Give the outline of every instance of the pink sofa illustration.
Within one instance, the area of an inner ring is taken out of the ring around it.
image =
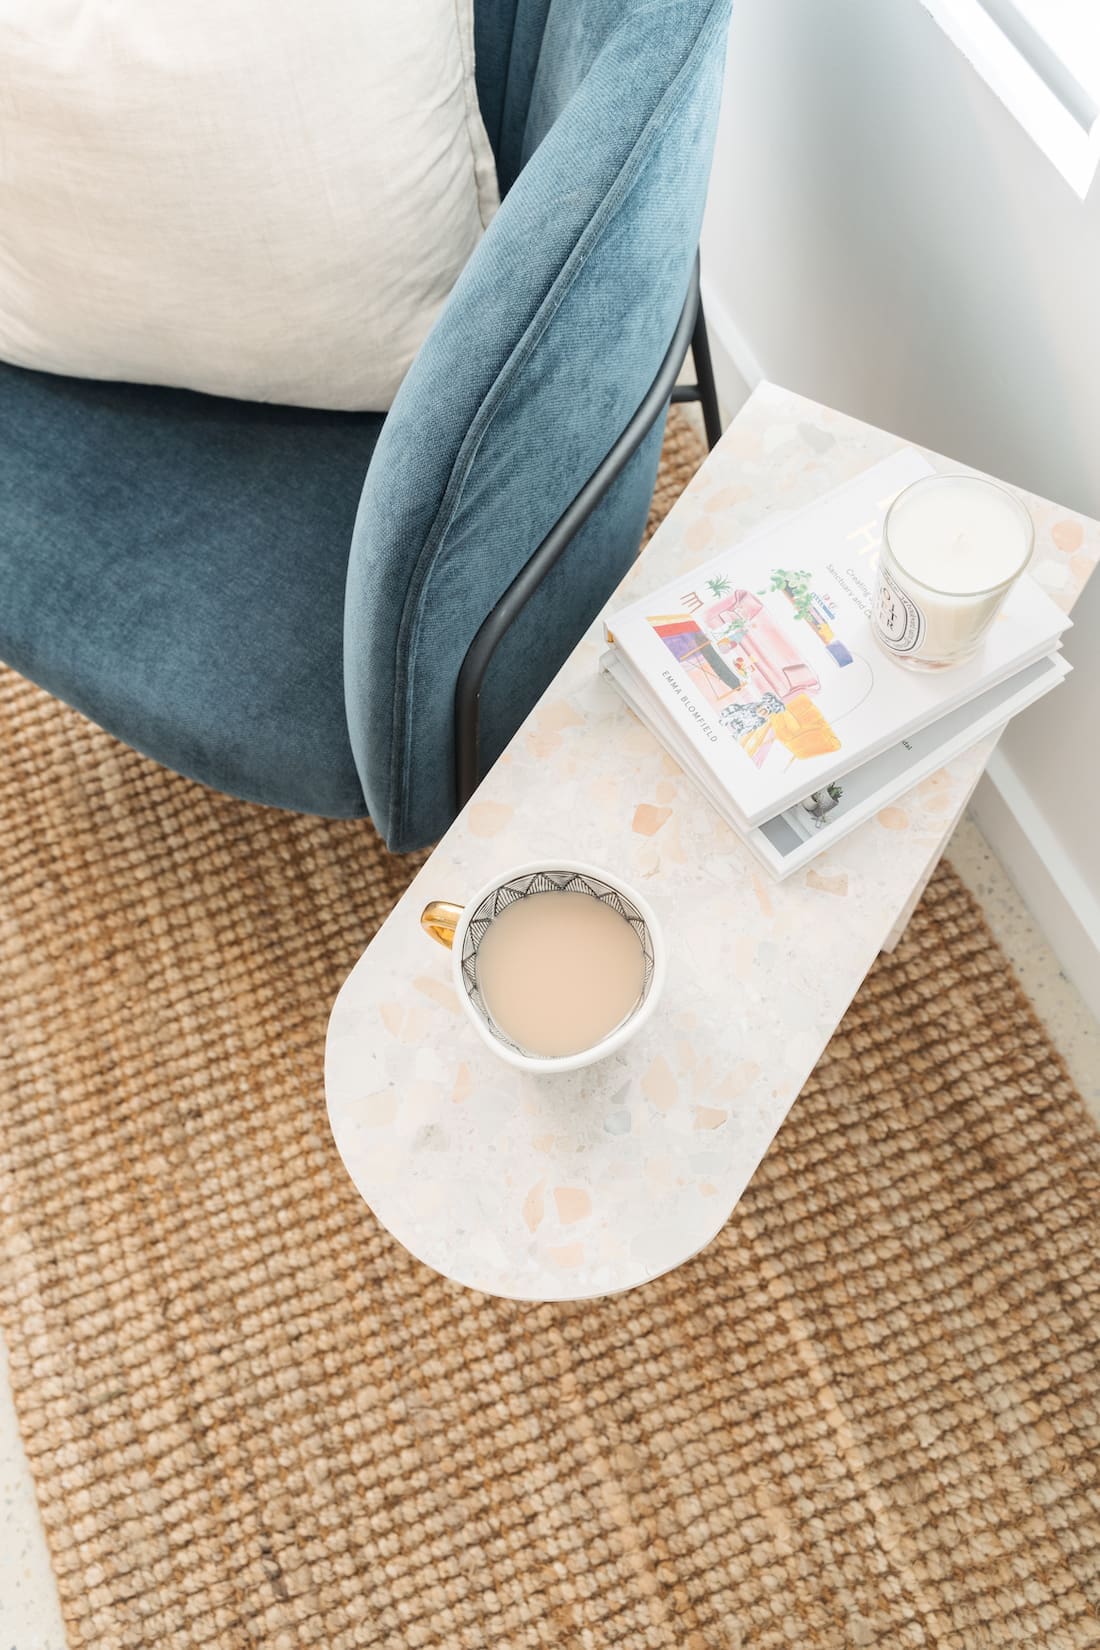
[[[787,640],[756,595],[744,589],[735,589],[706,608],[702,615],[703,623],[712,634],[719,633],[740,619],[746,625],[736,644],[769,689],[785,702],[797,693],[812,694],[820,689],[820,680]]]

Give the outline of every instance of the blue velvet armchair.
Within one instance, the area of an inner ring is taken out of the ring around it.
[[[503,201],[385,417],[252,404],[145,386],[75,380],[0,366],[0,658],[134,747],[182,773],[250,801],[333,817],[370,816],[392,849],[419,847],[445,830],[478,762],[497,755],[636,554],[653,486],[669,389],[691,284],[721,79],[729,0],[476,0],[478,92],[497,163]]]

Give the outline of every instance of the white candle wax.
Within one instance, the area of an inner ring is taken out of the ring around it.
[[[884,645],[902,661],[918,665],[947,665],[970,655],[993,620],[1011,584],[1026,566],[1032,548],[1032,525],[1025,507],[1005,489],[973,476],[928,477],[901,492],[887,515],[875,626]]]

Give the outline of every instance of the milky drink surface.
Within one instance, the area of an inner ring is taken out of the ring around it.
[[[614,908],[583,892],[560,891],[529,894],[505,907],[487,929],[478,950],[477,977],[483,1001],[497,1027],[527,1053],[549,1058],[570,1055],[592,1048],[612,1032],[638,1004],[644,984],[644,957],[637,933]]]

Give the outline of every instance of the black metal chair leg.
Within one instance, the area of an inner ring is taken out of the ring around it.
[[[708,447],[713,450],[721,436],[722,432],[716,386],[702,300],[700,293],[691,349]]]

